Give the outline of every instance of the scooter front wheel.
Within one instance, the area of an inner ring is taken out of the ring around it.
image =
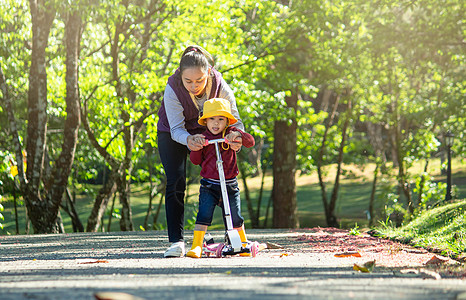
[[[256,256],[259,251],[259,244],[258,242],[254,242],[251,244],[250,251],[252,257],[256,257]]]

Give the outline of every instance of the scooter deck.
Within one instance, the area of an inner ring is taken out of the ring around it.
[[[239,251],[234,249],[231,245],[224,243],[220,243],[204,244],[203,252],[207,257],[214,256],[218,258],[228,256],[239,255],[237,254],[247,253],[251,254],[251,257],[255,257],[259,251],[261,251],[267,248],[267,245],[263,243],[253,242],[248,242],[246,246],[241,248]]]

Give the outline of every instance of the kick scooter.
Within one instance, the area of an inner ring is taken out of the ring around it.
[[[250,253],[252,257],[255,257],[258,251],[264,249],[266,246],[257,242],[247,242],[247,246],[243,246],[238,232],[235,228],[234,230],[232,221],[228,195],[226,187],[226,183],[224,174],[223,163],[219,147],[219,143],[225,142],[225,138],[208,141],[208,144],[214,144],[215,146],[217,160],[216,162],[219,175],[224,211],[224,216],[227,229],[225,237],[225,243],[215,244],[212,239],[210,244],[205,242],[204,251],[208,257],[213,254],[217,257],[221,257],[229,255],[234,255],[242,253]]]

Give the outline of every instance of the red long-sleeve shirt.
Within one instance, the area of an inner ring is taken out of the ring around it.
[[[217,159],[216,155],[215,144],[210,144],[198,151],[191,151],[190,156],[191,162],[196,165],[201,165],[201,171],[200,175],[204,178],[220,180],[216,164]],[[237,176],[239,172],[237,165],[237,161],[236,152],[229,147],[228,150],[224,150],[221,143],[219,147],[222,158],[224,171],[225,175],[225,179],[231,179]],[[241,133],[242,141],[242,145],[248,148],[253,147],[255,143],[254,138],[249,134],[234,127],[228,127],[225,135],[233,131],[237,131]],[[214,135],[207,130],[201,134],[203,134],[207,140],[222,139],[222,134]],[[228,144],[224,143],[225,149]]]

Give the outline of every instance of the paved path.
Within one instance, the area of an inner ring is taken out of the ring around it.
[[[443,299],[466,299],[466,280],[456,279],[427,279],[419,275],[403,276],[389,268],[379,267],[372,273],[358,273],[352,270],[353,264],[362,258],[335,258],[334,253],[309,251],[295,246],[302,232],[286,230],[249,230],[248,239],[263,242],[270,242],[283,245],[285,249],[270,249],[262,251],[256,258],[238,257],[193,259],[189,258],[163,259],[163,252],[168,245],[165,231],[149,232],[87,233],[54,235],[0,236],[0,300],[19,299],[95,299],[95,294],[107,292],[130,294],[136,299]],[[223,232],[212,232],[217,241],[223,236]],[[188,244],[193,236],[187,233]]]

